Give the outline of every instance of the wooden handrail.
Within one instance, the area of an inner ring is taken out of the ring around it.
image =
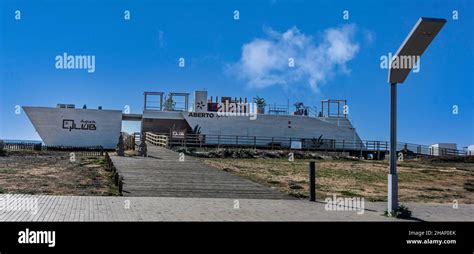
[[[169,140],[168,136],[164,135],[155,134],[150,132],[146,132],[145,135],[146,138],[146,142],[157,146],[168,147],[169,143],[168,140]]]

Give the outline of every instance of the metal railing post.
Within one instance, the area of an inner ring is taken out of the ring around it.
[[[377,160],[380,160],[380,141],[377,141]]]
[[[309,200],[313,202],[317,201],[316,200],[316,170],[315,161],[310,161],[309,164],[309,193]]]
[[[184,146],[186,149],[187,145],[187,136],[185,132],[184,137]]]

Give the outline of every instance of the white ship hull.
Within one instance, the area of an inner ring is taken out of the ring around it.
[[[121,130],[122,112],[118,110],[77,109],[65,108],[35,107],[23,107],[23,108],[45,145],[50,146],[73,147],[92,147],[101,146],[105,149],[114,149],[117,143]]]
[[[216,112],[166,112],[162,111],[154,112],[149,111],[144,113],[145,131],[167,134],[170,133],[192,133],[192,130],[200,129],[198,134],[216,136],[214,135],[247,137],[290,138],[295,141],[303,139],[319,139],[345,140],[348,144],[360,144],[361,140],[355,129],[347,118],[338,118],[298,116],[278,115],[258,115],[255,120],[248,116],[218,116]],[[217,142],[208,140],[205,142]],[[225,138],[219,142],[225,142]],[[149,125],[146,119],[149,119]],[[172,124],[168,121],[174,121]]]

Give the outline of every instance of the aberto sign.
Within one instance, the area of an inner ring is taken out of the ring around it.
[[[210,118],[214,118],[215,116],[215,114],[213,113],[201,112],[203,113],[199,112],[189,112],[188,117],[193,117]]]

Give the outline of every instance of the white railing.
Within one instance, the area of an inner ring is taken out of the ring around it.
[[[164,135],[162,135],[154,134],[150,132],[145,132],[146,142],[157,146],[168,147],[168,136]]]

